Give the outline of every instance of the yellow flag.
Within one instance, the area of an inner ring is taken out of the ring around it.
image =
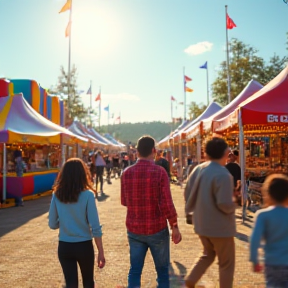
[[[71,32],[71,23],[70,20],[66,28],[65,33],[65,37],[69,37]]]
[[[185,91],[188,92],[193,92],[194,90],[188,87],[185,87]]]
[[[72,4],[72,0],[67,0],[67,1],[59,12],[60,13],[65,12],[71,9]]]

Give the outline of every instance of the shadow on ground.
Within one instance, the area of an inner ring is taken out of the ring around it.
[[[51,196],[44,196],[39,199],[25,202],[23,207],[15,207],[0,209],[0,237],[1,237],[10,232],[18,228],[31,220],[44,214],[48,212],[51,200]],[[47,222],[48,224],[48,219]]]

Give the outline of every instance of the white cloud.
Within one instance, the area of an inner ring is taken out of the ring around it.
[[[214,44],[207,41],[203,41],[205,42],[200,42],[196,44],[191,45],[184,50],[184,52],[191,56],[196,55],[202,54],[206,52],[211,50]]]

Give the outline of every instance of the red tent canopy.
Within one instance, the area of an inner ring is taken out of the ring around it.
[[[269,124],[283,124],[288,123],[288,65],[282,72],[271,81],[263,88],[245,101],[240,104],[238,110],[240,109],[241,111],[242,124],[256,124],[260,125]]]

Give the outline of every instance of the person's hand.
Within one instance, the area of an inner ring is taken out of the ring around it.
[[[178,227],[173,227],[172,230],[172,241],[175,243],[173,244],[177,244],[181,242],[182,238],[181,234]]]
[[[262,272],[263,268],[263,266],[259,264],[253,264],[253,272],[258,273]]]
[[[104,268],[105,264],[105,259],[104,254],[100,253],[98,253],[98,258],[97,263],[98,261],[98,266],[100,269]]]

